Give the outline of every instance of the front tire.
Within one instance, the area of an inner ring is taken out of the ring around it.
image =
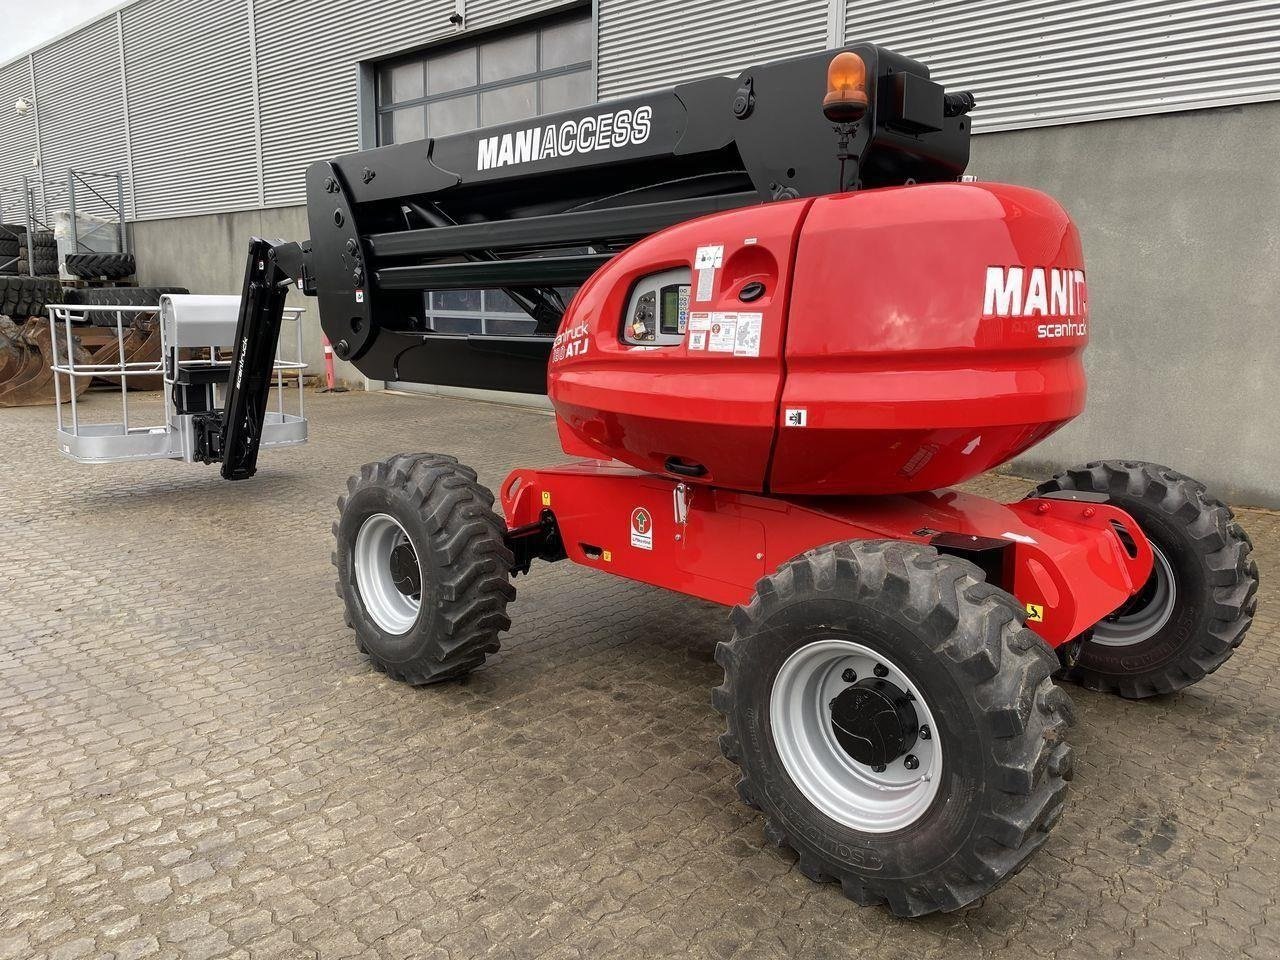
[[[1148,583],[1131,601],[1096,625],[1081,647],[1076,664],[1065,677],[1089,689],[1139,698],[1179,691],[1218,669],[1242,642],[1257,608],[1258,566],[1251,556],[1252,543],[1226,505],[1208,494],[1204,484],[1161,465],[1137,461],[1098,461],[1064,471],[1036,488],[1032,496],[1061,491],[1082,491],[1106,494],[1109,502],[1132,516],[1152,545],[1156,563]]]
[[[344,601],[347,625],[356,630],[358,649],[391,678],[417,686],[462,677],[483,663],[487,655],[499,649],[498,633],[511,627],[505,609],[516,593],[509,579],[513,558],[505,543],[505,522],[493,510],[494,495],[477,481],[476,473],[449,455],[415,453],[365,465],[348,483],[348,494],[338,500],[340,518],[334,526],[338,594]]]
[[[799,869],[813,880],[836,880],[849,898],[865,905],[885,902],[900,917],[959,909],[979,899],[1022,868],[1061,814],[1071,770],[1071,752],[1063,737],[1072,717],[1070,699],[1050,680],[1057,659],[1042,640],[1023,626],[1024,611],[1012,596],[986,583],[979,567],[926,546],[892,541],[854,541],[825,546],[803,554],[760,581],[749,605],[734,609],[734,639],[716,647],[726,680],[714,693],[714,705],[728,719],[721,750],[742,771],[739,792],[745,802],[765,812],[767,837],[799,854]]]

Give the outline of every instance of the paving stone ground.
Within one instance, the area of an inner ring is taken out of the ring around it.
[[[169,462],[80,468],[55,455],[49,407],[0,411],[0,958],[530,957],[1197,958],[1280,958],[1280,682],[1280,515],[1242,509],[1265,578],[1258,620],[1238,656],[1189,692],[1136,704],[1077,690],[1076,773],[1069,810],[1030,867],[974,910],[912,922],[853,905],[798,873],[793,857],[766,844],[757,815],[737,802],[734,771],[719,757],[709,691],[721,678],[711,650],[729,631],[724,609],[562,564],[522,579],[505,648],[467,682],[414,690],[386,680],[358,654],[334,592],[329,527],[344,478],[363,462],[408,450],[453,451],[495,486],[510,467],[558,460],[552,419],[536,412],[471,402],[351,393],[309,397],[314,441],[298,449],[264,453],[257,479],[225,484],[212,469]],[[1026,491],[1025,481],[985,476],[974,489],[1012,499]]]

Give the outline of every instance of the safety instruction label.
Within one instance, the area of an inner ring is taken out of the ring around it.
[[[691,351],[697,350],[699,351],[706,350],[708,337],[711,326],[711,314],[706,312],[691,312],[688,317],[688,341],[687,348]]]
[[[695,302],[705,302],[711,300],[714,290],[715,271],[722,266],[724,248],[722,244],[701,246],[696,249],[694,267],[697,285],[695,296]]]
[[[742,357],[759,357],[763,314],[756,312],[691,312],[689,316],[687,350],[727,353]]]
[[[637,507],[632,511],[630,519],[630,543],[633,548],[648,550],[653,550],[653,522],[652,517],[648,510],[642,507]]]
[[[1044,606],[1031,603],[1026,603],[1025,606],[1028,622],[1043,622],[1044,616]]]

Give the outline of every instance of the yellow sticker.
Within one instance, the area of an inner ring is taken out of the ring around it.
[[[551,506],[551,495],[550,491],[543,490],[541,494],[541,502],[544,507],[548,507]]]
[[[610,550],[604,550],[602,554],[603,561],[607,563],[612,562],[612,555]]]
[[[1028,622],[1043,622],[1044,614],[1044,606],[1030,603],[1026,603],[1025,606]]]

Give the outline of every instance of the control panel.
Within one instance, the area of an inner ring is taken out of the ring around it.
[[[631,293],[623,320],[622,338],[625,343],[643,346],[667,346],[681,344],[686,330],[690,298],[691,270],[687,266],[659,272],[643,278],[637,282]]]

